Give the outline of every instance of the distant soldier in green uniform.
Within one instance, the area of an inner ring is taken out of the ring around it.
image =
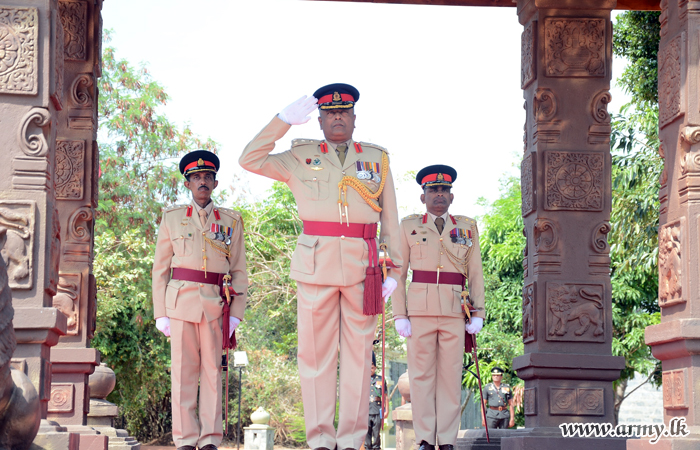
[[[382,383],[382,376],[377,374],[376,355],[372,351],[372,361],[370,383],[370,393],[369,414],[368,429],[365,441],[365,450],[379,450],[381,447],[380,429],[384,415],[382,409],[382,390],[386,391],[386,387]]]
[[[488,407],[485,419],[482,412],[482,427],[487,423],[489,429],[501,428],[503,429],[515,426],[514,408],[512,388],[509,385],[501,383],[504,371],[501,367],[494,367],[491,373],[493,381],[485,386],[483,390],[483,394]]]

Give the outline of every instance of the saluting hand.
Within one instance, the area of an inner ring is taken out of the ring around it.
[[[483,325],[483,319],[479,317],[472,317],[471,322],[466,324],[465,326],[465,330],[470,334],[476,334],[482,329]]]
[[[411,325],[409,319],[404,319],[400,318],[395,320],[395,327],[399,335],[403,337],[410,337],[412,333],[411,332]]]
[[[170,337],[170,321],[169,317],[160,317],[156,319],[156,328],[163,333],[166,337]]]
[[[292,125],[300,125],[308,122],[311,118],[309,115],[313,110],[317,108],[317,100],[314,96],[308,97],[305,95],[282,110],[277,116],[286,123]]]

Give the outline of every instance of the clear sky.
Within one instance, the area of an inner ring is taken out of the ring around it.
[[[189,123],[195,133],[219,142],[222,167],[219,177],[221,187],[229,186],[238,175],[246,189],[260,199],[272,182],[257,175],[244,173],[236,161],[246,144],[284,107],[303,95],[310,95],[320,86],[338,81],[352,84],[360,91],[354,140],[373,142],[388,149],[398,192],[400,215],[424,211],[418,185],[405,174],[431,164],[450,164],[459,171],[453,190],[456,199],[449,212],[476,217],[485,211],[475,203],[479,197],[496,200],[501,179],[508,174],[518,175],[523,149],[524,98],[520,85],[520,37],[522,30],[514,8],[438,6],[280,0],[198,0],[105,0],[103,10],[104,28],[114,30],[111,45],[116,48],[116,56],[137,65],[146,64],[154,79],[162,84],[172,98],[163,112],[176,123]],[[314,112],[312,122],[292,128],[278,143],[276,151],[287,150],[292,138],[323,138]],[[620,89],[613,88],[609,112],[616,112],[624,101]],[[622,63],[616,61],[612,81],[620,74]]]

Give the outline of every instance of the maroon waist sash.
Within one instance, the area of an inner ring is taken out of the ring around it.
[[[218,285],[222,287],[224,274],[210,272],[206,272],[197,270],[182,268],[172,268],[172,279],[207,284]]]
[[[414,269],[411,282],[415,282],[433,284],[447,284],[463,286],[466,280],[465,276],[460,273],[440,271],[438,282],[438,275],[437,271],[429,271],[415,270]]]

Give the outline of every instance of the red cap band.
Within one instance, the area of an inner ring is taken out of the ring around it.
[[[184,168],[184,172],[186,172],[191,169],[198,167],[198,161],[194,161],[188,165]],[[216,168],[215,164],[209,161],[204,161],[204,165],[207,166],[213,167],[216,172]]]
[[[332,103],[333,101],[333,95],[329,94],[318,99],[318,103],[319,105],[325,103]],[[353,102],[355,101],[353,97],[351,95],[347,94],[340,94],[341,100],[341,101],[348,102]]]
[[[424,183],[430,182],[437,181],[438,175],[437,173],[428,175],[422,179],[421,184],[426,184]],[[452,182],[452,178],[450,175],[446,174],[442,174],[443,180],[451,183]]]

